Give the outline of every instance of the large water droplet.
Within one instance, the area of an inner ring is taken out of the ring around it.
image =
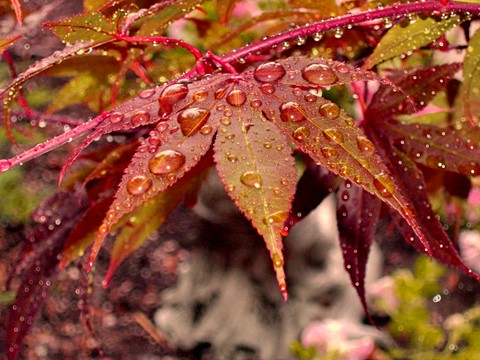
[[[146,99],[152,97],[155,93],[156,92],[155,89],[145,89],[147,90],[143,90],[138,96],[142,99]]]
[[[116,124],[120,122],[124,119],[124,114],[123,114],[119,112],[112,112],[108,118],[109,122],[113,124]]]
[[[254,77],[257,81],[266,83],[273,82],[282,78],[286,73],[284,67],[280,64],[276,62],[268,62],[263,64],[262,64],[256,68],[253,74]]]
[[[185,156],[181,153],[177,151],[173,150],[165,150],[158,153],[150,159],[148,164],[150,172],[157,175],[166,174],[175,171],[179,169],[184,165],[186,160]]]
[[[373,184],[375,188],[380,194],[382,196],[386,198],[392,197],[392,196],[395,191],[395,187],[393,182],[390,177],[386,174],[384,173],[380,173],[374,178],[373,183]]]
[[[132,195],[140,195],[145,193],[151,188],[152,184],[152,180],[142,175],[138,175],[129,180],[126,185],[127,191]]]
[[[234,89],[236,90],[232,90],[227,96],[226,99],[229,104],[235,106],[240,106],[244,104],[246,100],[246,95],[244,91],[238,89]]]
[[[12,162],[8,160],[0,160],[0,173],[3,172],[4,172],[10,169],[12,165]]]
[[[289,103],[284,103],[280,108],[280,116],[282,121],[287,122],[298,122],[304,120],[305,120],[304,112],[303,110],[299,104],[294,102],[287,102]]]
[[[202,127],[208,119],[211,113],[208,110],[200,108],[188,108],[180,113],[177,118],[177,120],[180,125],[181,131],[184,136],[189,136],[191,135]]]
[[[329,159],[338,157],[338,151],[332,147],[326,146],[327,147],[322,147],[321,150],[322,153],[325,158]]]
[[[187,96],[188,92],[188,86],[185,84],[172,84],[174,85],[167,86],[162,93],[159,98],[159,106],[160,104],[159,115],[161,116],[165,116],[170,114],[173,110],[173,105]]]
[[[337,129],[333,128],[330,128],[323,131],[324,136],[327,140],[335,142],[341,144],[344,142],[344,137],[342,133],[342,132]]]
[[[373,155],[375,151],[375,148],[373,143],[367,138],[363,136],[358,136],[356,140],[357,141],[357,145],[360,151],[365,154],[368,155]]]
[[[252,99],[250,102],[250,106],[253,108],[258,108],[262,106],[262,101],[258,99]]]
[[[204,90],[200,90],[196,92],[195,92],[192,97],[194,101],[198,102],[202,102],[206,100],[208,96],[208,92]]]
[[[309,82],[316,85],[325,86],[333,84],[337,81],[337,76],[329,66],[322,64],[310,64],[303,69],[302,74],[303,78]]]
[[[329,119],[333,120],[337,118],[340,114],[340,108],[335,103],[331,103],[330,102],[323,104],[319,109],[319,113],[323,116]]]
[[[209,125],[205,125],[200,128],[200,132],[202,135],[206,135],[210,134],[213,130],[212,126]]]
[[[271,84],[263,84],[260,88],[261,91],[266,94],[273,94],[276,90],[275,86]]]
[[[131,118],[131,122],[133,126],[140,126],[147,123],[149,121],[150,117],[150,116],[147,112],[143,111],[138,111],[138,112],[134,114]]]
[[[242,183],[247,186],[257,188],[257,189],[261,187],[262,185],[262,180],[261,175],[256,172],[252,171],[248,171],[244,173],[243,173],[240,178],[241,183]]]
[[[310,131],[307,127],[301,126],[294,130],[294,131],[292,135],[294,139],[301,142],[306,140],[310,135]]]

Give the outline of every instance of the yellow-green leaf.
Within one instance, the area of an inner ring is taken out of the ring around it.
[[[464,82],[463,84],[462,91],[463,115],[473,124],[478,124],[480,119],[480,31],[476,31],[471,39],[467,50],[463,67]]]
[[[459,24],[461,20],[460,16],[454,15],[444,20],[438,20],[430,17],[425,19],[418,19],[413,23],[409,23],[406,27],[402,24],[398,24],[391,28],[388,32],[382,39],[374,51],[366,61],[364,65],[364,69],[369,69],[381,62],[417,49],[430,43],[438,38],[448,30]]]

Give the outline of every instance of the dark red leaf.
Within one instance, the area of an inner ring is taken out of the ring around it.
[[[366,314],[372,323],[373,323],[369,313],[365,296],[365,280],[366,268],[370,247],[372,243],[378,223],[382,204],[381,200],[357,186],[353,185],[350,181],[346,180],[339,186],[337,194],[337,217],[340,240],[344,261],[344,266],[350,277],[352,284],[356,290]]]

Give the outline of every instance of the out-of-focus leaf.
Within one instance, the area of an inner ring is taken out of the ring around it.
[[[236,4],[238,0],[217,0],[216,3],[216,12],[219,19],[222,24],[227,24],[232,14]]]
[[[294,8],[298,8],[315,9],[321,11],[324,15],[324,17],[329,17],[337,15],[339,12],[339,8],[336,1],[332,0],[288,0],[288,4]]]
[[[468,119],[472,125],[478,125],[480,120],[480,65],[480,31],[476,31],[470,40],[465,57],[463,68],[463,85],[461,88],[461,94],[463,115]]]
[[[19,24],[22,24],[22,12],[21,5],[19,0],[10,0],[12,8],[13,8],[15,13],[16,19]]]
[[[19,39],[22,37],[20,36],[13,36],[15,37],[1,38],[0,41],[0,54],[9,46],[11,45]]]
[[[461,63],[452,63],[454,64],[441,65],[424,68],[406,73],[402,71],[394,74],[390,79],[401,91],[386,84],[382,84],[373,97],[367,109],[365,118],[370,119],[374,117],[381,118],[395,114],[411,114],[422,109],[436,96],[439,91],[443,90],[454,75],[461,67]]]
[[[424,19],[418,19],[413,23],[409,23],[406,27],[402,24],[398,24],[392,27],[382,39],[365,63],[363,68],[369,69],[379,63],[392,58],[427,45],[438,38],[448,30],[461,23],[461,17],[457,15],[451,15],[448,19],[438,20],[431,17]]]
[[[366,266],[370,249],[378,223],[382,204],[379,198],[376,197],[356,186],[347,180],[342,183],[339,188],[337,194],[337,217],[340,240],[344,262],[344,266],[350,277],[352,284],[356,290],[366,313],[368,317],[370,317],[365,296],[365,282]]]
[[[21,344],[35,317],[42,305],[53,282],[55,281],[59,255],[65,240],[72,228],[82,215],[85,208],[85,201],[76,195],[60,191],[46,201],[33,215],[37,223],[30,234],[22,252],[23,261],[19,262],[17,266],[21,265],[24,270],[23,278],[19,288],[14,302],[9,311],[6,327],[7,331],[6,344],[8,360],[14,360],[18,358]]]

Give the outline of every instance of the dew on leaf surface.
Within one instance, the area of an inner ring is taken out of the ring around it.
[[[270,84],[266,83],[268,84],[263,84],[260,88],[261,91],[266,94],[273,94],[276,90],[275,86],[272,84]]]
[[[139,126],[145,124],[149,121],[150,117],[150,115],[145,111],[138,111],[138,112],[133,115],[132,114],[131,121],[132,125],[135,126]]]
[[[310,131],[307,127],[301,126],[299,128],[295,129],[292,135],[294,139],[301,142],[306,140],[310,135]]]
[[[143,99],[147,99],[153,96],[155,93],[156,92],[155,89],[146,89],[139,93],[139,98]]]
[[[268,62],[258,66],[255,70],[253,74],[254,77],[257,81],[266,83],[271,82],[277,81],[285,76],[286,72],[283,66],[276,62]]]
[[[310,83],[315,85],[326,86],[331,85],[336,82],[338,78],[334,72],[329,66],[322,64],[311,64],[307,66],[302,70],[302,75],[304,79]]]
[[[152,184],[152,180],[142,175],[138,175],[129,180],[126,185],[127,191],[132,195],[140,195],[144,194],[151,188]]]
[[[341,131],[337,129],[333,128],[330,128],[323,131],[324,136],[327,140],[335,142],[339,144],[342,144],[344,141],[344,137]]]
[[[251,171],[247,171],[240,176],[240,179],[241,183],[249,187],[253,187],[257,189],[259,189],[262,185],[262,180],[261,176],[257,172]]]
[[[208,96],[208,92],[204,90],[200,90],[196,92],[195,92],[192,97],[194,101],[198,102],[202,102],[206,100]]]
[[[356,141],[357,141],[357,145],[360,151],[365,154],[368,155],[373,155],[375,151],[375,147],[373,143],[367,138],[363,136],[357,136]]]
[[[334,103],[329,102],[322,105],[319,109],[319,113],[323,116],[329,119],[333,120],[337,118],[340,114],[340,110],[339,106]]]
[[[272,257],[273,263],[275,267],[279,268],[283,266],[284,265],[283,260],[282,260],[280,255],[276,253],[274,253]]]
[[[275,223],[283,223],[288,217],[288,212],[284,211],[278,211],[274,213],[269,215],[263,219],[263,223],[267,225]]]
[[[177,118],[178,123],[180,124],[180,128],[184,136],[188,136],[190,135],[203,126],[210,116],[210,112],[208,110],[200,108],[188,108],[180,113]]]
[[[177,170],[181,168],[185,164],[186,158],[183,154],[177,151],[173,150],[165,150],[160,152],[159,152],[153,157],[149,161],[148,165],[150,172],[157,175],[166,174]]]
[[[337,150],[332,147],[326,146],[321,148],[321,151],[324,157],[328,159],[334,158],[338,157],[338,153]]]
[[[213,130],[212,126],[208,125],[205,125],[201,127],[199,131],[202,135],[206,135],[210,134]]]
[[[238,89],[234,89],[227,95],[226,99],[227,101],[230,105],[238,107],[244,104],[246,100],[246,95],[244,91]]]
[[[303,115],[303,111],[299,104],[294,102],[289,102],[281,105],[280,110],[280,117],[282,121],[287,122],[297,122],[301,121],[306,120],[305,116]]]
[[[173,105],[187,96],[188,92],[188,86],[185,84],[172,84],[174,85],[167,86],[162,93],[159,98],[159,106],[160,104],[159,115],[162,116],[169,115],[173,110]]]
[[[119,112],[112,112],[108,118],[108,121],[113,124],[116,124],[120,122],[124,119],[124,114],[123,114]]]
[[[394,185],[392,181],[388,175],[384,173],[381,173],[374,177],[373,184],[374,188],[385,198],[389,198],[392,197],[393,193],[395,190]]]
[[[252,99],[250,102],[250,106],[253,108],[258,108],[262,106],[262,101],[258,99]]]

